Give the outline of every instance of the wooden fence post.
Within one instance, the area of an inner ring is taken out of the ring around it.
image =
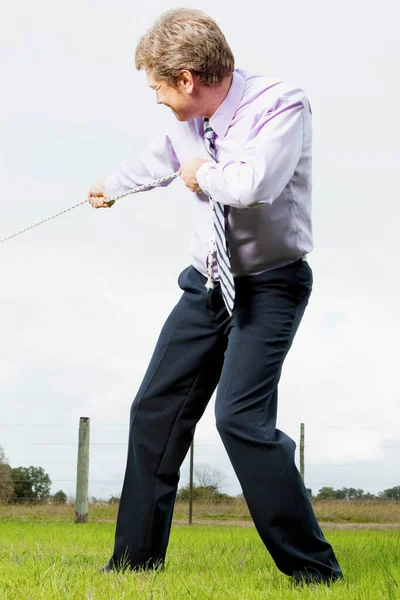
[[[305,432],[305,424],[301,422],[300,433],[300,473],[304,483],[305,472],[304,457]]]
[[[75,510],[75,523],[88,523],[88,488],[89,466],[90,423],[90,417],[81,417],[79,425],[79,438],[78,451],[77,474]]]
[[[190,464],[189,487],[189,525],[192,525],[193,515],[193,481],[194,459],[194,439],[193,437],[192,442],[190,448]]]

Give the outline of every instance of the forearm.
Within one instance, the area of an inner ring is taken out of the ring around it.
[[[118,169],[108,175],[104,181],[104,186],[109,196],[114,196],[133,189],[142,185],[149,185],[155,180],[178,171],[180,165],[168,136],[161,136],[153,140],[148,147],[137,156],[125,160]],[[167,186],[172,181],[168,181],[157,185],[162,186]],[[151,189],[156,186],[150,186],[149,189]]]
[[[282,190],[276,178],[272,177],[269,181],[263,172],[263,165],[257,165],[256,161],[249,162],[237,161],[230,161],[225,163],[208,163],[206,167],[202,167],[197,173],[197,179],[201,188],[205,194],[217,200],[221,203],[232,206],[236,208],[249,208],[255,204],[261,203],[271,203],[280,194]]]

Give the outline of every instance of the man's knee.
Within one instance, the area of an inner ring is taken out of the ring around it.
[[[283,453],[290,457],[293,456],[296,448],[295,442],[283,432],[275,428],[275,419],[261,418],[259,414],[258,418],[246,416],[243,412],[239,410],[235,411],[230,408],[216,408],[215,414],[216,420],[216,426],[222,440],[227,440],[230,438],[234,438],[253,443],[258,440],[260,442],[271,448],[280,446]]]
[[[224,409],[220,409],[215,411],[216,422],[216,426],[219,433],[222,439],[229,436],[236,435],[242,431],[244,427],[244,424],[240,414],[235,414],[234,412]]]
[[[141,398],[137,395],[133,401],[131,405],[130,412],[130,425],[132,426],[135,419],[136,415],[137,414]]]

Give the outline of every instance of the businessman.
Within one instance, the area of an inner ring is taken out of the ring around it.
[[[165,12],[139,41],[135,57],[137,70],[145,70],[149,86],[155,90],[156,102],[169,108],[176,118],[168,131],[154,139],[139,155],[128,160],[89,190],[88,200],[94,208],[106,207],[109,198],[177,171],[187,190],[187,201],[194,204],[195,222],[192,244],[192,263],[179,274],[178,283],[183,293],[163,326],[147,371],[131,408],[127,464],[117,522],[114,553],[102,571],[152,569],[164,566],[181,464],[187,454],[195,427],[216,387],[216,425],[238,478],[258,533],[279,569],[297,582],[330,583],[343,577],[332,548],[322,534],[294,460],[295,442],[276,427],[279,381],[283,362],[290,348],[308,302],[312,286],[312,271],[305,256],[312,250],[311,201],[312,116],[310,104],[303,90],[286,82],[235,68],[233,53],[215,20],[196,9],[178,9]],[[157,269],[162,269],[162,247]]]

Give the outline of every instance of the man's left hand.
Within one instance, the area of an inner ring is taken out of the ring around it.
[[[205,163],[209,161],[199,158],[195,158],[184,162],[179,169],[178,174],[181,178],[190,191],[195,192],[203,192],[199,185],[196,176],[198,169]]]

